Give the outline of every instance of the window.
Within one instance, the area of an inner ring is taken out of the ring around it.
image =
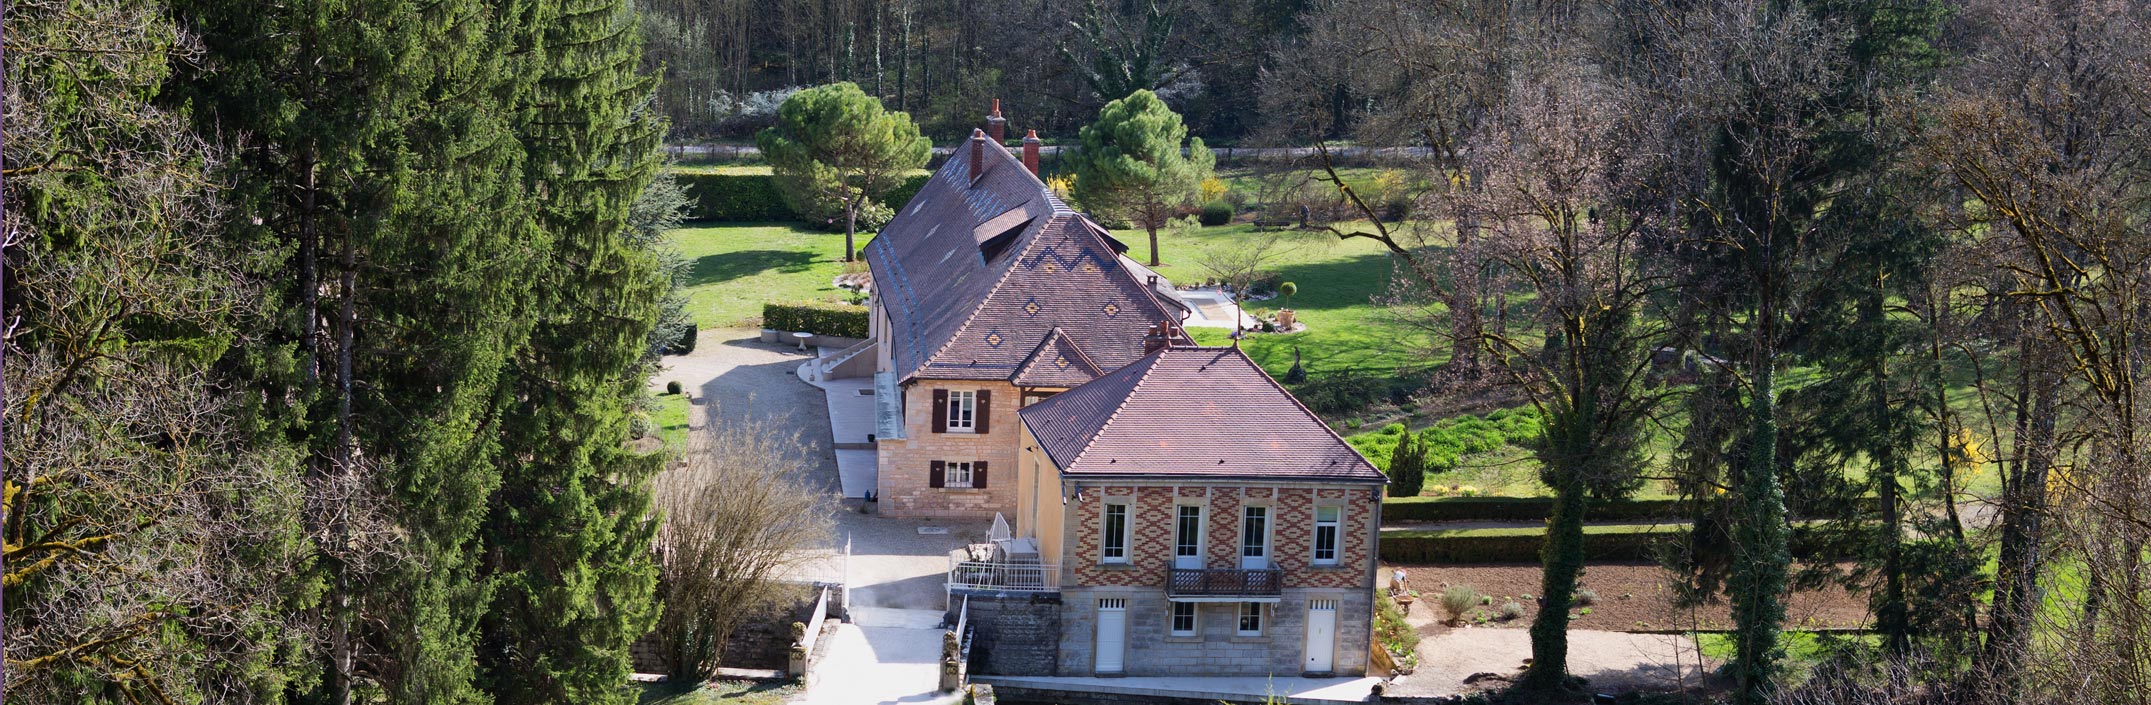
[[[1242,569],[1258,569],[1267,568],[1268,548],[1268,535],[1267,506],[1249,506],[1244,508],[1243,523]]]
[[[1315,510],[1315,524],[1313,542],[1313,563],[1319,565],[1336,565],[1338,561],[1338,546],[1341,508],[1336,506],[1317,506]]]
[[[1247,602],[1240,605],[1237,633],[1242,636],[1259,636],[1262,632],[1262,603]]]
[[[1102,524],[1101,551],[1101,561],[1108,563],[1124,563],[1128,561],[1129,504],[1124,503],[1108,503],[1103,506],[1104,515]]]
[[[973,486],[973,464],[968,461],[945,461],[944,487],[953,488],[969,488]]]
[[[952,391],[948,393],[946,429],[952,432],[962,431],[967,432],[975,430],[977,392],[973,391]]]
[[[1196,603],[1180,602],[1171,603],[1171,615],[1170,632],[1172,636],[1193,636],[1197,634],[1197,624],[1196,619],[1197,607]]]
[[[1202,506],[1196,505],[1179,505],[1177,509],[1175,553],[1176,567],[1193,569],[1201,567]]]

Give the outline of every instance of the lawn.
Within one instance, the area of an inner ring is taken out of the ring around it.
[[[685,394],[660,394],[655,397],[655,407],[651,413],[651,419],[657,430],[658,437],[663,440],[666,447],[684,453],[689,425],[689,406],[691,402]]]
[[[762,303],[777,300],[841,300],[842,292],[832,286],[832,280],[847,270],[841,260],[844,237],[841,232],[819,232],[789,223],[711,223],[691,225],[671,232],[669,236],[677,250],[692,263],[686,282],[690,311],[701,328],[750,327],[758,324]],[[858,244],[863,247],[868,237],[862,233]]]
[[[1391,256],[1380,243],[1360,238],[1343,240],[1322,231],[1265,230],[1244,223],[1199,229],[1182,236],[1161,230],[1162,265],[1154,269],[1176,284],[1198,283],[1211,275],[1201,265],[1204,254],[1217,249],[1243,247],[1262,237],[1277,235],[1287,250],[1271,268],[1284,280],[1297,284],[1298,294],[1289,302],[1308,329],[1296,334],[1251,334],[1240,343],[1246,353],[1274,376],[1282,378],[1292,365],[1296,349],[1311,375],[1351,371],[1382,377],[1396,375],[1400,368],[1425,367],[1426,337],[1391,321],[1375,303],[1388,289],[1392,269]],[[1117,230],[1114,234],[1130,246],[1129,257],[1146,263],[1149,253],[1148,236],[1143,230]],[[1198,328],[1190,331],[1199,343],[1211,345],[1230,345],[1230,329]],[[1249,303],[1249,310],[1284,307],[1283,299]]]

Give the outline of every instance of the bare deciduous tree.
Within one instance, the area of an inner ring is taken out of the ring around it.
[[[767,420],[721,416],[711,407],[705,417],[716,420],[707,431],[693,431],[684,463],[660,475],[655,482],[656,503],[663,515],[655,546],[660,569],[659,595],[665,607],[656,632],[675,677],[700,679],[712,675],[724,658],[724,645],[748,617],[776,599],[780,582],[820,559],[831,532],[831,511],[826,495],[802,480],[798,472],[815,461],[796,433]]]

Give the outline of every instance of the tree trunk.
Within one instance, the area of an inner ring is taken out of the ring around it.
[[[299,218],[300,248],[299,286],[302,299],[302,347],[305,357],[304,378],[310,392],[317,382],[319,369],[318,292],[317,254],[318,244],[315,216],[317,200],[317,169],[310,146],[300,159],[302,202]]]
[[[1876,473],[1874,478],[1883,512],[1884,587],[1880,608],[1877,615],[1877,626],[1883,632],[1889,653],[1902,657],[1910,651],[1909,606],[1905,590],[1899,484],[1902,459],[1895,445],[1897,441],[1889,389],[1887,363],[1884,346],[1870,345],[1863,349],[1869,366],[1873,413],[1882,427],[1878,435],[1881,440],[1873,449]],[[1884,283],[1879,275],[1870,283],[1871,289],[1861,306],[1861,316],[1864,323],[1874,326],[1884,325],[1883,294]]]
[[[2026,321],[2020,329],[2018,393],[2016,472],[2005,478],[2002,497],[2001,532],[1993,600],[1981,659],[1990,684],[1986,689],[1997,702],[2007,702],[2021,690],[2021,668],[2030,647],[2030,632],[2043,598],[2037,581],[2041,571],[2047,477],[2052,463],[2058,381],[2038,356]]]
[[[856,227],[856,219],[858,207],[858,198],[853,198],[846,201],[846,215],[847,223],[845,237],[845,248],[843,261],[848,263],[855,261],[857,249],[854,242]]]
[[[355,246],[348,231],[343,237],[339,294],[342,298],[338,319],[338,379],[337,428],[334,471],[346,476],[346,488],[351,487],[350,474],[356,472],[354,438],[351,428],[356,316],[355,298],[356,280]],[[335,608],[331,628],[331,645],[333,650],[332,691],[334,705],[350,705],[352,701],[352,682],[355,663],[348,568],[339,562],[335,567]],[[332,534],[339,548],[349,545],[349,525],[339,517],[334,523]]]
[[[1567,635],[1576,586],[1586,558],[1584,523],[1587,506],[1587,493],[1578,467],[1554,468],[1559,478],[1542,555],[1543,562],[1541,603],[1529,631],[1533,662],[1524,676],[1523,687],[1533,690],[1554,690],[1566,685]],[[1588,433],[1587,429],[1561,430],[1562,457],[1555,460],[1572,466],[1587,456],[1575,455],[1576,433]]]
[[[1785,613],[1781,598],[1787,578],[1789,558],[1783,494],[1776,473],[1776,423],[1774,389],[1774,353],[1766,320],[1750,372],[1751,425],[1749,455],[1740,480],[1740,514],[1734,531],[1737,550],[1729,587],[1736,630],[1735,704],[1764,705],[1772,694],[1781,656],[1777,641]],[[1761,307],[1764,316],[1773,315],[1767,303]]]
[[[1147,231],[1150,248],[1148,266],[1155,267],[1161,266],[1157,220],[1151,218],[1145,220],[1145,226]]]

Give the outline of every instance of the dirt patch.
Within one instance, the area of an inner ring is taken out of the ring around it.
[[[1594,591],[1599,598],[1586,615],[1579,606],[1570,629],[1615,631],[1710,630],[1731,628],[1729,605],[1723,602],[1686,609],[1674,607],[1673,575],[1652,563],[1592,563],[1585,568],[1582,587]],[[1541,567],[1536,564],[1508,564],[1504,565],[1386,565],[1381,575],[1387,576],[1398,567],[1408,571],[1408,586],[1422,594],[1419,603],[1412,606],[1408,622],[1428,625],[1420,631],[1428,637],[1444,632],[1438,598],[1445,585],[1466,585],[1493,600],[1475,613],[1488,619],[1473,621],[1480,628],[1526,629],[1539,610],[1534,598],[1541,588]],[[1798,628],[1859,628],[1870,624],[1867,597],[1833,586],[1821,590],[1794,592],[1787,606],[1787,626]],[[1506,621],[1491,618],[1504,603],[1513,601],[1525,608],[1522,617]]]

